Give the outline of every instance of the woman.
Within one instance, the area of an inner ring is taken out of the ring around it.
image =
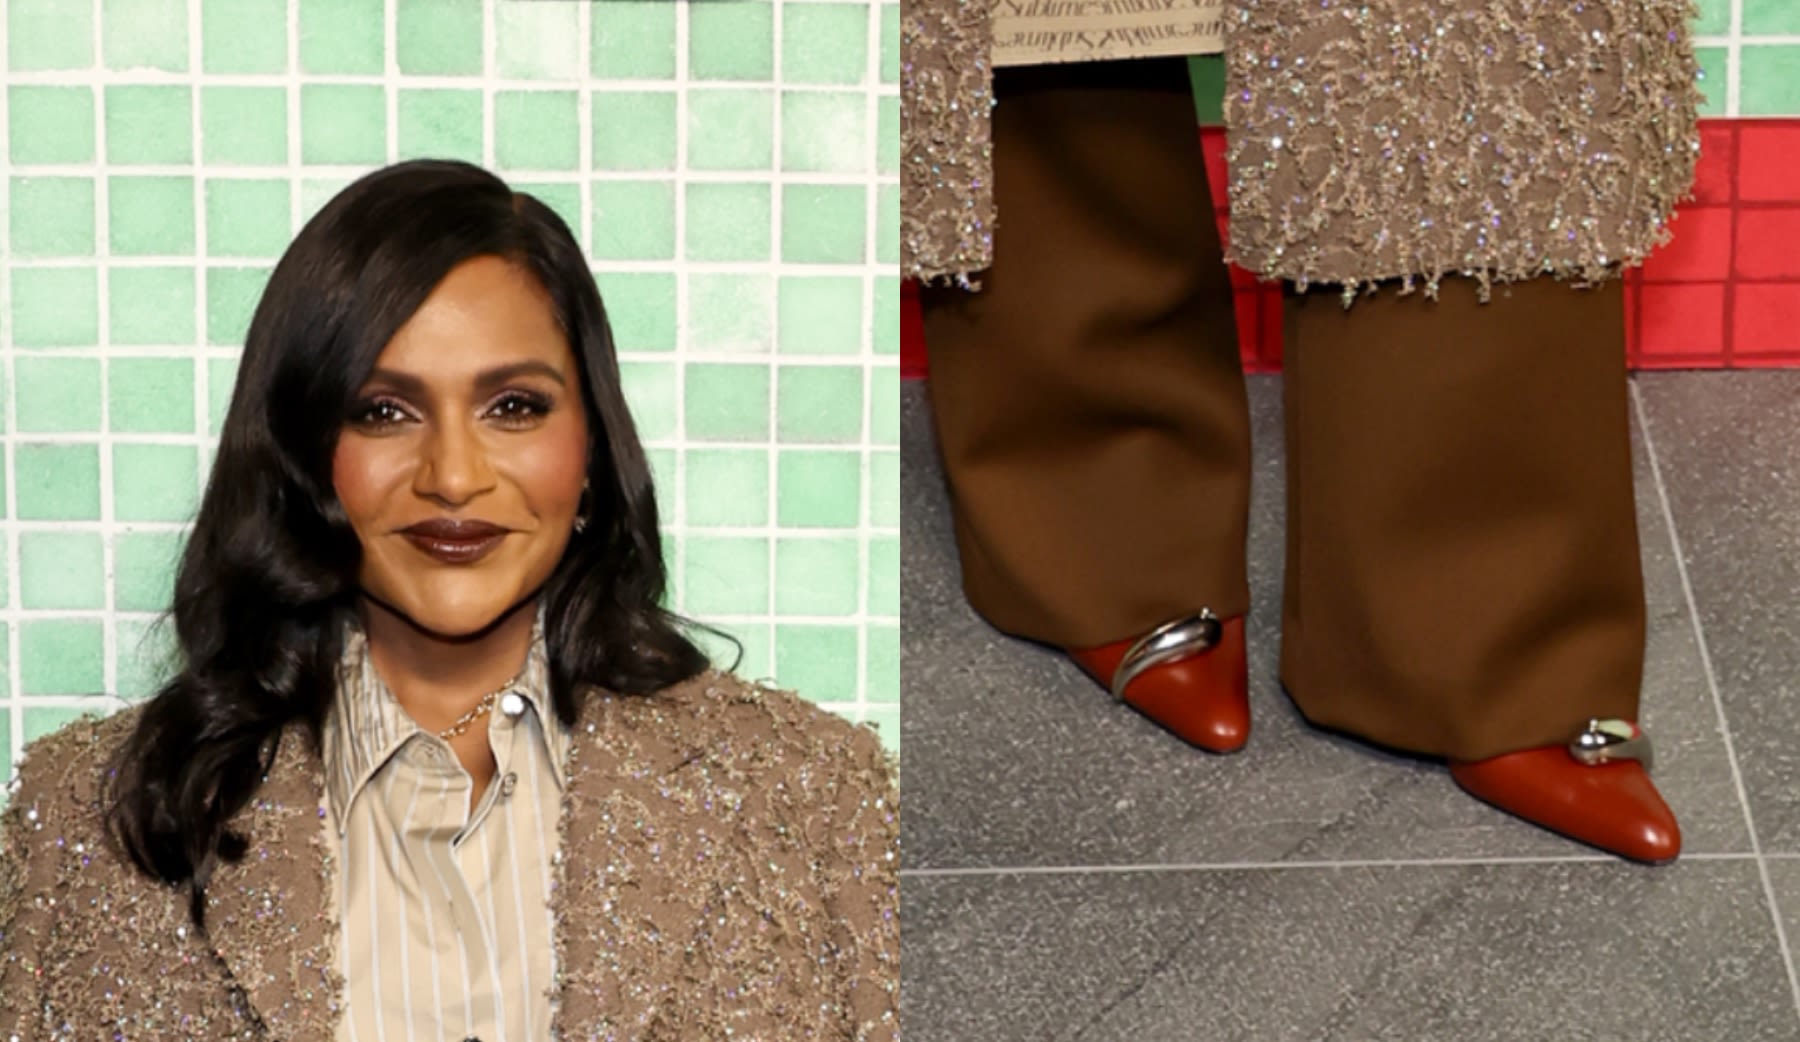
[[[1690,182],[1697,149],[1695,67],[1682,1],[1227,0],[1225,17],[1232,257],[1264,277],[1286,280],[1284,378],[1288,491],[1281,681],[1310,721],[1447,762],[1458,786],[1529,821],[1631,859],[1664,863],[1680,852],[1679,826],[1647,775],[1648,745],[1637,726],[1646,624],[1628,441],[1620,266],[1643,260]],[[955,509],[965,591],[997,628],[1062,648],[1102,686],[1196,746],[1220,753],[1249,741],[1245,636],[1250,427],[1229,283],[1197,141],[1184,61],[1156,58],[999,70],[989,91],[985,15],[972,5],[924,0],[908,10],[905,269],[921,278],[980,283],[929,287],[923,295],[936,424]]]
[[[216,462],[177,580],[173,611],[184,666],[150,703],[106,720],[80,722],[32,746],[7,809],[0,875],[0,1038],[276,1039],[883,1038],[897,1037],[897,808],[888,764],[874,736],[788,696],[713,671],[661,604],[665,580],[650,474],[624,400],[603,306],[575,238],[546,206],[467,164],[421,160],[378,171],[350,186],[311,220],[278,265],[253,320]]]

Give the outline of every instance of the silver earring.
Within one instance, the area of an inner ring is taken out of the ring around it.
[[[588,515],[589,511],[588,502],[590,487],[589,483],[584,482],[582,496],[578,506],[578,511],[573,523],[573,529],[575,533],[579,534],[585,531],[588,523]]]

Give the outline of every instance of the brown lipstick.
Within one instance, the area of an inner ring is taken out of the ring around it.
[[[437,518],[410,525],[399,532],[418,550],[442,564],[469,565],[480,560],[496,549],[508,530],[484,521]]]

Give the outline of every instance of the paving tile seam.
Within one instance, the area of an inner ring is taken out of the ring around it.
[[[1767,861],[1763,855],[1752,811],[1736,754],[1729,723],[1693,589],[1639,382],[1634,378],[1628,381],[1629,392],[1644,444],[1658,500],[1665,522],[1686,606],[1691,620],[1703,673],[1714,704],[1716,717],[1749,836],[1752,852],[1762,883],[1778,945],[1787,973],[1796,1014],[1800,1016],[1800,982]]]
[[[1646,871],[1658,871],[1656,867],[1634,866],[1608,854],[1585,855],[1457,858],[1313,860],[1241,862],[1160,863],[1093,865],[977,866],[900,870],[901,879],[960,878],[1019,876],[1104,875],[1159,874],[1310,869],[1503,867],[1572,864],[1616,865],[1625,868],[1642,868]],[[1684,853],[1680,862],[1757,862],[1759,858],[1750,852]]]

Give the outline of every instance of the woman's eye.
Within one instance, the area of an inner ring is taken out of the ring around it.
[[[378,399],[357,406],[352,412],[351,421],[356,426],[376,429],[393,426],[406,420],[407,416],[404,410],[396,403],[390,400]]]
[[[534,423],[549,412],[551,403],[544,396],[519,392],[513,392],[502,396],[490,407],[490,414],[504,424],[511,426],[526,426]]]

